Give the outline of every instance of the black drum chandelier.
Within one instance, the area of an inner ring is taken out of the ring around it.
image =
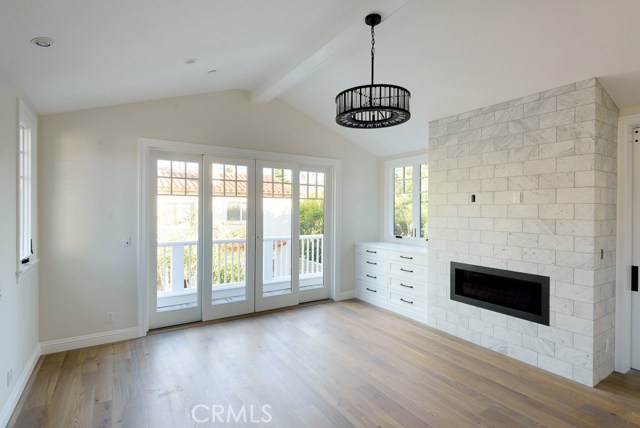
[[[339,125],[351,128],[370,129],[384,128],[401,124],[409,120],[411,116],[409,106],[411,93],[403,87],[387,84],[374,84],[375,32],[373,28],[381,22],[381,16],[377,14],[369,14],[365,19],[365,23],[371,27],[371,84],[354,87],[341,92],[336,96],[336,121]]]

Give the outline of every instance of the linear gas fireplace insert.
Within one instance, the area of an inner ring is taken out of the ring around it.
[[[545,325],[549,325],[549,287],[550,281],[549,277],[467,264],[451,262],[451,299],[457,301]]]

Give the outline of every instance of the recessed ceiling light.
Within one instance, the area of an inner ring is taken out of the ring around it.
[[[188,65],[194,64],[197,60],[196,58],[195,58],[189,58],[191,59],[187,59],[183,62]]]
[[[31,43],[39,47],[47,48],[52,46],[54,44],[54,40],[52,38],[48,37],[38,37],[31,39]]]
[[[209,70],[208,73],[209,74],[213,74],[217,72],[217,70],[215,69],[211,69],[213,70]]]

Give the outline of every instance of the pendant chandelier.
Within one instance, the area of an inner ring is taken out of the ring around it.
[[[365,23],[371,27],[371,84],[354,87],[341,92],[336,96],[336,121],[339,125],[352,128],[371,129],[390,127],[401,124],[409,120],[411,115],[409,110],[410,92],[403,87],[387,84],[374,84],[375,32],[373,28],[381,22],[381,16],[377,14],[369,14],[365,19]]]

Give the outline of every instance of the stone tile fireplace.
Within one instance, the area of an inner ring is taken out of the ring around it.
[[[614,366],[614,321],[617,107],[595,78],[430,122],[429,140],[430,186],[429,290],[428,315],[430,325],[459,337],[586,385],[594,385],[610,373]],[[549,277],[549,317],[547,325],[451,299],[451,262]]]

